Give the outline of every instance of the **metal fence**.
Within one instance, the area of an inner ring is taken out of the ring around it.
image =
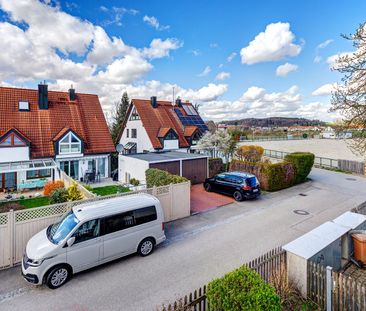
[[[315,156],[314,161],[314,166],[317,167],[322,168],[337,169],[364,175],[365,171],[365,163],[363,162],[335,159]],[[264,152],[264,156],[272,158],[280,159],[284,159],[286,155],[291,152],[286,152],[282,151],[265,149]]]
[[[255,259],[245,264],[251,269],[257,272],[262,278],[265,282],[269,282],[274,272],[280,271],[286,269],[286,253],[280,246]],[[208,309],[208,302],[206,294],[207,287],[206,285],[194,291],[180,299],[168,305],[161,308],[161,311],[204,311]]]
[[[102,197],[95,197],[91,199],[46,206],[37,208],[32,208],[14,211],[12,210],[6,213],[0,213],[0,269],[10,267],[20,262],[27,242],[32,236],[56,221],[61,215],[74,206],[115,197],[124,196],[140,193],[148,193],[156,196],[159,200],[163,208],[165,221],[186,217],[190,215],[190,181],[185,183],[175,184],[130,192],[122,193],[114,195]]]
[[[241,137],[240,140],[240,142],[244,142],[261,141],[279,141],[296,140],[306,140],[310,138],[304,138],[300,136],[294,136],[290,137],[286,136],[248,136],[247,140]]]
[[[318,305],[321,310],[334,311],[357,311],[366,310],[366,288],[364,284],[355,280],[350,277],[338,272],[335,272],[318,264],[309,262],[308,267],[308,297]]]

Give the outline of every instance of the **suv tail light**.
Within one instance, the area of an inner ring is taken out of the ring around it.
[[[243,189],[249,191],[253,189],[249,186],[247,185],[246,184],[245,186],[244,184]]]
[[[165,227],[164,222],[162,222],[162,231],[164,231]]]

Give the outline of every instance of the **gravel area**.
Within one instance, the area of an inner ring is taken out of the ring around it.
[[[298,151],[311,152],[317,156],[335,159],[343,159],[357,161],[365,161],[366,155],[363,157],[359,155],[353,153],[349,146],[350,141],[343,140],[327,139],[310,139],[308,140],[297,140],[275,141],[260,141],[248,142],[240,143],[240,145],[254,145],[252,144],[259,145],[266,149],[279,150],[277,151],[294,152]]]

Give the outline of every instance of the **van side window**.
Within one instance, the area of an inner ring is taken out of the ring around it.
[[[138,225],[152,221],[156,220],[157,219],[157,215],[155,206],[151,206],[149,207],[143,208],[135,210],[134,213],[136,225]]]
[[[75,232],[73,235],[75,237],[75,241],[74,244],[82,242],[88,240],[98,237],[99,237],[100,233],[100,220],[98,219],[99,220],[94,220],[88,221],[80,226]]]
[[[149,207],[141,208],[136,210],[130,211],[123,213],[107,217],[104,220],[104,234],[108,234],[125,229],[138,225],[140,225],[157,219],[157,215],[155,206],[151,206]]]

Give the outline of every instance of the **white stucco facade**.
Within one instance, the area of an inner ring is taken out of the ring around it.
[[[146,177],[145,176],[145,172],[149,167],[149,162],[134,158],[121,155],[119,155],[119,161],[118,166],[119,172],[118,177],[119,175],[119,181],[125,183],[129,183],[130,178],[135,178],[139,180],[141,184],[145,184]]]
[[[25,161],[29,161],[29,146],[25,146],[27,147],[12,147],[0,148],[0,163],[11,162]]]
[[[139,153],[146,151],[154,151],[154,149],[141,120],[130,120],[130,115],[129,117],[126,126],[123,132],[120,141],[120,145],[121,143],[124,147],[127,143],[131,142],[136,143],[136,152]],[[136,138],[132,138],[132,130],[135,129],[136,131]],[[128,138],[127,136],[128,133]]]

